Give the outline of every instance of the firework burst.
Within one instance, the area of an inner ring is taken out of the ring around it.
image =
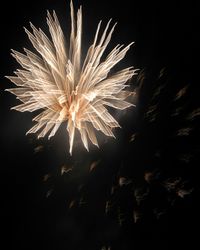
[[[48,134],[49,138],[54,136],[62,122],[67,121],[67,130],[69,134],[70,154],[72,154],[75,132],[77,128],[80,132],[82,142],[88,151],[88,138],[94,145],[98,146],[95,129],[103,132],[105,135],[114,137],[112,129],[121,126],[108,111],[106,107],[109,106],[116,109],[123,110],[133,105],[125,100],[132,92],[123,89],[127,87],[126,83],[137,71],[132,67],[126,68],[110,76],[109,71],[120,61],[124,58],[132,43],[125,47],[118,44],[102,61],[102,56],[109,43],[116,24],[110,28],[110,20],[100,37],[100,33],[101,21],[98,25],[93,43],[89,48],[85,58],[82,63],[81,56],[82,16],[82,8],[80,7],[75,17],[72,1],[71,4],[71,30],[69,48],[67,48],[64,35],[55,12],[53,14],[47,13],[47,22],[51,38],[50,40],[45,33],[31,24],[32,33],[25,29],[26,32],[33,46],[37,52],[36,54],[24,48],[25,54],[12,50],[12,55],[23,68],[14,72],[16,76],[11,76],[7,77],[18,87],[6,90],[17,96],[16,97],[23,103],[12,108],[20,112],[42,110],[40,114],[33,119],[36,123],[27,133],[38,133],[38,138],[43,137]]]

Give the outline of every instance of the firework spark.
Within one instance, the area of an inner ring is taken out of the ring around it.
[[[76,128],[80,131],[82,142],[88,151],[88,138],[94,145],[98,146],[95,129],[104,133],[105,135],[114,137],[112,129],[121,126],[108,111],[106,106],[122,110],[134,105],[124,100],[132,93],[124,89],[128,86],[125,83],[136,73],[136,69],[129,67],[110,75],[109,72],[116,64],[124,58],[132,43],[125,47],[118,45],[108,54],[105,60],[102,60],[102,56],[111,39],[116,24],[110,28],[110,20],[107,25],[101,36],[99,36],[101,21],[98,25],[93,43],[89,48],[85,60],[81,61],[82,12],[81,6],[75,16],[72,1],[71,4],[71,33],[70,37],[69,48],[67,48],[64,35],[55,12],[53,14],[47,13],[47,23],[50,31],[51,39],[40,29],[38,29],[31,23],[32,33],[25,29],[26,32],[33,46],[37,52],[36,54],[24,48],[25,54],[12,50],[12,55],[24,69],[18,69],[15,73],[16,76],[7,77],[18,87],[6,90],[17,96],[17,97],[23,104],[11,108],[21,112],[27,111],[32,112],[38,110],[44,110],[32,120],[37,123],[26,133],[38,133],[38,138],[43,137],[48,134],[50,139],[55,134],[62,122],[67,121],[67,130],[69,134],[70,155],[72,152]]]

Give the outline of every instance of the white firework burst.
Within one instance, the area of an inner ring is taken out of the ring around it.
[[[70,154],[72,154],[73,143],[76,129],[80,131],[82,142],[88,151],[88,138],[94,145],[98,146],[95,129],[103,132],[105,135],[114,137],[112,129],[121,126],[108,111],[107,106],[122,110],[133,105],[125,100],[132,92],[124,90],[127,86],[125,83],[136,73],[136,69],[130,67],[119,71],[112,75],[109,74],[110,70],[121,60],[122,60],[129,49],[132,43],[125,47],[122,45],[117,45],[107,56],[104,61],[102,58],[106,48],[109,43],[116,24],[110,28],[110,20],[108,23],[101,36],[99,36],[101,22],[99,22],[93,42],[89,49],[82,64],[81,59],[82,14],[82,8],[80,7],[75,18],[73,5],[71,1],[71,30],[69,48],[67,49],[64,35],[55,12],[53,14],[47,13],[47,22],[51,38],[50,40],[45,33],[31,24],[32,33],[25,29],[26,32],[33,46],[37,52],[36,54],[25,48],[25,54],[12,50],[12,55],[24,69],[18,69],[15,73],[16,76],[7,77],[18,87],[6,89],[16,96],[23,103],[12,108],[20,112],[42,110],[40,114],[33,119],[36,123],[27,133],[38,133],[38,137],[44,137],[47,133],[49,138],[54,136],[62,122],[67,121],[67,129],[69,134]]]

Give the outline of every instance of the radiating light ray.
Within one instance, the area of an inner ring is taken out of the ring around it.
[[[7,77],[18,87],[6,90],[17,96],[16,97],[23,103],[12,108],[18,111],[23,112],[27,111],[32,112],[43,109],[43,111],[33,119],[36,123],[27,133],[38,133],[38,138],[48,135],[49,138],[55,135],[62,122],[67,121],[67,130],[69,134],[70,154],[72,153],[76,129],[79,130],[83,144],[88,151],[89,149],[88,140],[98,147],[98,142],[95,133],[95,129],[100,131],[109,136],[114,137],[113,128],[121,126],[108,111],[106,106],[121,110],[134,106],[125,100],[132,92],[125,90],[127,86],[126,82],[136,74],[136,69],[129,67],[110,75],[110,70],[120,61],[124,58],[132,43],[126,46],[118,45],[108,54],[103,62],[102,57],[110,41],[116,24],[111,27],[111,19],[108,23],[101,37],[100,35],[101,21],[98,25],[93,43],[89,48],[86,56],[82,63],[81,55],[82,17],[82,8],[80,7],[76,15],[71,1],[71,32],[69,45],[69,49],[67,49],[65,38],[59,22],[55,12],[53,14],[47,13],[47,22],[51,38],[49,38],[41,29],[37,29],[31,22],[32,33],[25,28],[25,30],[33,46],[38,53],[36,54],[24,48],[25,54],[12,50],[12,56],[16,59],[23,69],[18,69],[15,73],[16,76]]]

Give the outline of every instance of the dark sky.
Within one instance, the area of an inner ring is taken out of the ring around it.
[[[13,85],[3,76],[10,75],[18,66],[10,55],[11,48],[21,51],[23,47],[33,49],[22,27],[29,27],[29,21],[47,32],[46,17],[46,10],[55,10],[65,32],[69,32],[69,1],[55,0],[47,1],[2,1],[1,6],[0,24],[1,28],[1,69],[0,105],[1,131],[0,135],[1,203],[3,222],[1,226],[3,233],[2,249],[10,249],[87,250],[124,250],[149,248],[158,249],[179,249],[183,246],[193,249],[198,244],[195,226],[199,226],[197,201],[199,186],[198,170],[199,166],[198,156],[200,152],[199,139],[199,83],[195,80],[198,72],[196,68],[197,41],[197,6],[194,1],[130,1],[91,1],[74,1],[75,8],[83,4],[83,46],[87,46],[92,40],[98,21],[102,19],[105,25],[110,18],[118,22],[110,47],[120,43],[127,44],[135,40],[135,45],[131,48],[121,66],[134,66],[140,69],[140,76],[132,79],[132,86],[137,92],[136,108],[118,114],[123,129],[115,130],[116,140],[101,137],[102,145],[100,151],[92,147],[90,153],[85,152],[78,138],[72,158],[68,153],[68,137],[65,131],[65,124],[51,141],[44,139],[38,140],[33,136],[25,136],[26,131],[31,127],[32,114],[20,113],[9,109],[17,103],[13,95],[3,91]],[[73,166],[72,171],[60,175],[62,165]],[[136,194],[139,189],[143,196],[142,201],[139,205]],[[153,177],[149,182],[143,178],[149,174]],[[167,188],[167,183],[176,183],[174,188]],[[92,163],[97,161],[97,166],[89,172]],[[138,221],[134,223],[134,215],[140,213]],[[182,199],[181,191],[187,192]],[[125,183],[120,184],[123,176]],[[107,212],[106,205],[111,204]],[[112,188],[116,191],[111,194]]]

